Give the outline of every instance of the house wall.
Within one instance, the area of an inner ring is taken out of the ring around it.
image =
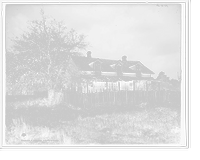
[[[151,77],[151,74],[146,74],[142,73],[142,77],[148,78],[146,77]]]
[[[142,77],[142,73],[141,72],[137,72],[139,73],[136,73],[137,78],[138,77]]]
[[[94,75],[94,71],[82,71],[82,74],[87,75]]]
[[[101,75],[104,76],[117,76],[117,73],[115,72],[101,72]],[[94,73],[93,72],[93,74],[94,74]]]
[[[136,77],[136,73],[123,73],[123,76],[130,77]]]
[[[95,71],[95,75],[101,76],[99,75],[101,75],[101,71]]]

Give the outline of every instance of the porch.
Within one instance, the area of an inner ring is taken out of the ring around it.
[[[152,81],[157,81],[151,77],[137,77],[119,76],[93,76],[87,77],[89,76],[84,76],[83,78],[82,76],[83,82],[80,84],[71,84],[68,88],[67,90],[69,91],[81,93],[99,93],[104,92],[123,91],[146,91],[151,90],[150,86]]]

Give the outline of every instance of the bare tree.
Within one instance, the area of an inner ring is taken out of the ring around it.
[[[60,91],[70,83],[70,79],[74,76],[78,76],[79,72],[78,72],[70,58],[73,55],[80,55],[80,51],[85,49],[87,45],[85,41],[85,36],[78,34],[74,29],[68,30],[64,23],[56,20],[45,15],[43,10],[41,10],[41,19],[28,22],[28,31],[24,31],[20,36],[12,39],[13,44],[11,48],[7,50],[6,57],[6,72],[7,86],[12,86],[12,91],[16,91],[20,94],[24,92],[45,89],[49,91]]]

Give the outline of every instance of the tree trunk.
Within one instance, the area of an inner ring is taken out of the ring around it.
[[[56,105],[61,103],[63,99],[63,93],[61,92],[56,92],[55,90],[51,89],[48,91],[48,99],[49,105],[52,105],[50,106],[55,105]]]
[[[55,95],[55,91],[53,89],[49,89],[51,90],[48,90],[48,100],[50,104],[53,100]]]

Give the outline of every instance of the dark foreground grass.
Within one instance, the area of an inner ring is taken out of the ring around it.
[[[31,145],[40,144],[49,145],[53,144],[60,145],[84,145],[119,144],[123,145],[144,144],[178,144],[180,140],[180,117],[179,112],[168,108],[158,107],[153,109],[149,110],[132,111],[120,113],[112,113],[93,116],[87,117],[83,117],[79,116],[77,119],[69,121],[63,121],[58,123],[60,124],[54,127],[34,126],[26,124],[22,119],[15,119],[10,127],[6,129],[6,144]]]

